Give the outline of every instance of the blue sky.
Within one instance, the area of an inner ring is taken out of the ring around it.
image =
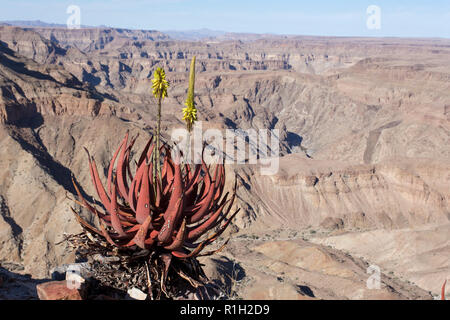
[[[78,5],[81,10],[81,24],[86,25],[106,25],[116,27],[139,29],[174,30],[184,30],[205,28],[235,32],[317,35],[348,36],[385,36],[408,37],[441,37],[450,38],[450,0],[389,0],[334,0],[271,0],[108,0],[0,0],[0,20],[39,20],[55,23],[66,23],[68,16],[66,10],[69,5]],[[366,22],[368,18],[367,9],[371,5],[377,5],[381,10],[381,28],[377,30],[367,28]]]

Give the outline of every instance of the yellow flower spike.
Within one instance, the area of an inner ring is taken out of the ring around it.
[[[191,131],[194,123],[197,121],[197,110],[194,105],[189,105],[187,102],[186,104],[186,108],[183,108],[183,115],[184,115],[182,120],[186,121],[188,130]]]
[[[164,69],[158,67],[155,72],[154,75],[154,79],[152,79],[153,84],[152,86],[153,90],[153,94],[156,98],[160,98],[163,99],[166,97],[168,97],[167,90],[169,86],[169,84],[167,80],[166,79],[166,75]]]
[[[193,125],[197,119],[197,110],[195,106],[195,102],[194,99],[195,95],[194,91],[195,83],[195,70],[196,56],[193,56],[190,68],[190,73],[189,86],[187,100],[185,104],[187,108],[183,108],[183,118],[182,120],[186,121],[187,126],[189,133],[192,129]]]

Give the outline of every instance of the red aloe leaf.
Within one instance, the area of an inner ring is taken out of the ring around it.
[[[146,164],[140,166],[137,170],[135,177],[132,182],[129,192],[129,197],[128,195],[130,208],[135,212],[136,212],[137,193],[142,181],[142,179],[145,167],[144,167]]]
[[[120,236],[124,236],[126,235],[124,231],[123,230],[122,224],[119,218],[118,212],[117,197],[116,184],[114,181],[112,188],[111,202],[111,206],[109,209],[110,214],[111,218],[111,223],[113,228]]]
[[[157,230],[153,230],[150,234],[148,238],[146,239],[144,243],[147,248],[148,248],[155,244],[157,237],[159,233]]]
[[[152,145],[153,139],[153,137],[151,137],[148,142],[140,156],[140,158],[137,164],[137,167],[140,167],[146,158],[150,158],[151,154],[153,153],[154,145],[153,143]],[[151,150],[149,150],[150,146],[152,146]]]
[[[172,189],[173,183],[173,179],[168,183],[167,184],[163,191],[162,195],[165,197],[170,193],[168,192]]]
[[[75,217],[79,224],[83,226],[85,228],[92,232],[97,234],[102,235],[101,231],[94,227],[83,219],[72,207],[70,207],[75,216]]]
[[[188,259],[197,256],[203,250],[206,245],[206,242],[203,242],[199,244],[192,252],[188,253],[177,250],[171,251],[172,255],[180,259]]]
[[[197,164],[194,172],[190,178],[189,182],[186,187],[186,196],[189,196],[196,186],[197,186],[200,175],[201,170],[202,166]]]
[[[149,169],[150,165],[144,163],[144,168],[141,187],[140,188],[136,211],[136,218],[137,222],[142,224],[146,221],[147,217],[151,217],[150,198],[150,186]]]
[[[108,172],[107,185],[108,191],[111,196],[111,194],[112,188],[111,190],[112,175],[113,171],[116,160],[122,146],[125,142],[125,138],[124,138],[121,143],[119,147],[114,154],[109,166]]]
[[[441,300],[445,300],[445,290],[447,281],[446,279],[442,287],[441,292]]]
[[[118,212],[119,217],[123,224],[129,225],[129,223],[133,224],[133,225],[137,223],[136,218],[135,220],[134,215],[124,210],[129,210],[129,208],[121,207],[123,206],[118,205],[118,209],[117,214]]]
[[[207,252],[207,253],[196,255],[199,257],[205,257],[213,255],[219,253],[226,247],[230,240],[230,238],[225,241],[225,242],[219,249]]]
[[[222,216],[217,222],[216,225],[220,224],[228,215],[231,210],[236,197],[237,185],[237,180],[235,177],[235,183],[233,189],[233,193],[232,197],[229,202],[230,203],[227,209],[225,209],[225,213]],[[225,201],[228,195],[228,192],[225,197],[222,199],[221,204]]]
[[[171,251],[180,249],[181,248],[182,248],[186,238],[186,219],[183,219],[183,221],[178,232],[176,237],[172,243],[172,244],[169,245],[164,247],[164,249]]]
[[[207,197],[197,204],[197,206],[192,210],[196,210],[194,214],[189,218],[189,224],[195,223],[201,220],[207,214],[209,209],[210,209],[212,200],[213,200],[215,194],[214,191],[214,185],[212,182],[210,185],[209,192],[207,195]]]
[[[229,219],[227,219],[226,223],[220,227],[220,229],[214,234],[212,236],[208,237],[207,242],[208,240],[207,244],[211,244],[213,242],[224,232],[231,222],[236,216],[240,211],[240,207]]]
[[[198,190],[198,184],[195,184],[195,186],[194,184],[192,189],[191,187],[191,192],[187,193],[186,192],[185,201],[185,206],[188,207],[194,207],[197,196]],[[186,216],[189,212],[190,211],[186,211]]]
[[[164,215],[164,224],[158,236],[158,240],[162,243],[167,243],[170,239],[173,230],[179,216],[182,212],[183,206],[183,196],[184,198],[183,187],[181,168],[179,162],[180,161],[176,161],[175,170],[174,179],[174,183],[173,187],[169,201],[168,207]]]
[[[164,214],[164,223],[162,227],[158,236],[158,241],[162,244],[166,244],[170,240],[174,227],[177,222],[177,220],[182,212],[183,206],[183,198],[184,197],[180,196],[175,204],[169,203],[168,208]]]
[[[73,184],[77,194],[80,199],[81,199],[82,205],[83,206],[89,210],[92,214],[96,215],[96,209],[89,204],[82,195],[73,177],[72,178],[72,182]]]
[[[174,179],[175,169],[175,165],[172,160],[169,153],[166,158],[167,158],[167,166],[166,173],[165,177],[167,182],[169,183]]]
[[[119,247],[119,245],[113,241],[113,240],[101,222],[100,224],[100,229],[102,234],[107,241],[109,243],[114,246]]]
[[[191,216],[197,212],[200,208],[202,208],[207,199],[212,188],[213,187],[211,177],[209,173],[209,171],[205,163],[203,161],[202,165],[202,169],[205,171],[205,175],[203,179],[200,193],[196,198],[198,199],[195,205],[189,206],[191,207],[186,208],[186,214],[187,216]]]
[[[106,208],[107,208],[111,205],[110,200],[108,196],[100,179],[95,161],[93,158],[91,158],[89,153],[87,149],[85,149],[88,155],[89,159],[89,163],[91,172],[91,176],[93,180],[97,193],[100,198],[101,201],[105,207]]]
[[[155,203],[155,207],[158,208],[160,207],[161,200],[162,194],[161,196],[161,191],[160,180],[158,179],[156,179],[156,194]]]
[[[226,203],[223,203],[214,213],[205,222],[194,228],[188,232],[187,239],[189,241],[194,241],[207,232],[210,228],[214,226],[214,224],[220,216],[224,207]]]
[[[129,135],[128,131],[127,133],[124,140],[125,142],[122,146],[122,148],[118,162],[117,169],[117,183],[119,192],[122,197],[129,202],[127,199],[128,197],[128,193],[127,172],[127,163],[126,165],[127,154],[129,153],[130,149],[136,140],[134,138],[128,147],[127,143]]]
[[[225,170],[224,165],[220,165],[220,172],[218,180],[218,182],[216,185],[217,191],[215,196],[214,201],[216,201],[219,199],[223,192],[225,184]]]
[[[149,229],[149,227],[151,223],[151,218],[149,215],[145,220],[144,222],[139,229],[139,230],[133,239],[136,245],[141,248],[144,249],[145,249],[145,242],[147,233]]]
[[[204,161],[202,159],[202,169],[204,170],[205,174],[199,197],[197,198],[199,199],[198,201],[200,202],[204,200],[208,195],[210,191],[209,190],[212,183],[213,182],[211,177],[209,168],[208,167]]]

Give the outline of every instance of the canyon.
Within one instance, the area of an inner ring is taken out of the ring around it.
[[[232,188],[235,176],[238,182],[236,208],[242,208],[227,236],[232,240],[219,255],[202,259],[209,277],[222,285],[229,295],[245,299],[429,299],[437,295],[450,270],[450,39],[356,38],[223,34],[193,41],[177,40],[159,31],[100,28],[67,29],[63,28],[0,26],[0,271],[5,274],[32,275],[26,284],[48,278],[53,267],[74,261],[74,254],[64,241],[65,235],[80,233],[81,229],[70,210],[76,195],[70,180],[73,174],[88,196],[96,193],[90,181],[85,146],[104,169],[125,133],[139,134],[135,149],[141,149],[155,126],[155,102],[151,94],[151,78],[156,67],[164,66],[170,83],[169,96],[164,105],[162,121],[164,136],[168,140],[173,129],[184,127],[181,112],[186,98],[190,59],[197,56],[196,105],[204,128],[229,129],[277,129],[280,133],[280,166],[277,174],[268,176],[260,174],[259,165],[227,165],[227,188]],[[367,287],[370,265],[381,269],[381,289],[374,290]]]

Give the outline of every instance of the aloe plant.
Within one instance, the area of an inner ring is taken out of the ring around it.
[[[129,139],[128,132],[112,158],[108,170],[107,187],[105,188],[100,178],[95,160],[87,150],[92,181],[105,211],[96,208],[87,202],[79,190],[77,184],[73,181],[81,204],[100,220],[99,228],[88,223],[76,214],[77,219],[86,229],[103,237],[112,245],[121,248],[138,247],[144,249],[155,250],[162,253],[171,253],[174,257],[182,259],[199,256],[204,248],[215,241],[226,229],[239,210],[229,216],[235,197],[235,191],[228,200],[229,193],[223,195],[225,183],[225,168],[223,163],[216,164],[213,177],[205,162],[192,166],[184,163],[183,171],[180,162],[180,154],[175,153],[177,158],[172,160],[170,147],[164,146],[158,151],[152,137],[148,142],[138,160],[135,173],[131,174],[130,154],[137,138]],[[153,164],[150,160],[152,153],[164,151],[161,186],[158,179],[154,184]],[[216,226],[219,229],[206,236],[208,231],[213,230]]]
[[[99,221],[98,227],[88,222],[72,208],[77,220],[85,230],[105,239],[113,247],[129,250],[147,249],[149,254],[159,256],[165,265],[165,276],[173,258],[183,261],[200,256],[211,255],[221,250],[228,241],[219,249],[203,253],[204,249],[218,239],[230,224],[239,211],[230,214],[236,195],[236,180],[232,194],[228,193],[224,194],[225,182],[225,168],[223,160],[212,169],[202,159],[201,164],[192,165],[187,163],[181,163],[182,152],[166,144],[161,146],[160,138],[161,106],[163,99],[167,97],[168,83],[163,69],[158,68],[153,79],[153,95],[158,98],[157,128],[154,137],[150,138],[137,160],[133,163],[131,156],[137,137],[131,139],[128,132],[113,155],[108,168],[106,187],[101,180],[95,160],[86,148],[92,181],[103,208],[99,208],[85,200],[74,178],[73,183],[79,199],[75,201],[92,213]],[[191,130],[197,118],[194,100],[195,56],[191,62],[190,82],[186,106],[183,110],[188,129]]]

